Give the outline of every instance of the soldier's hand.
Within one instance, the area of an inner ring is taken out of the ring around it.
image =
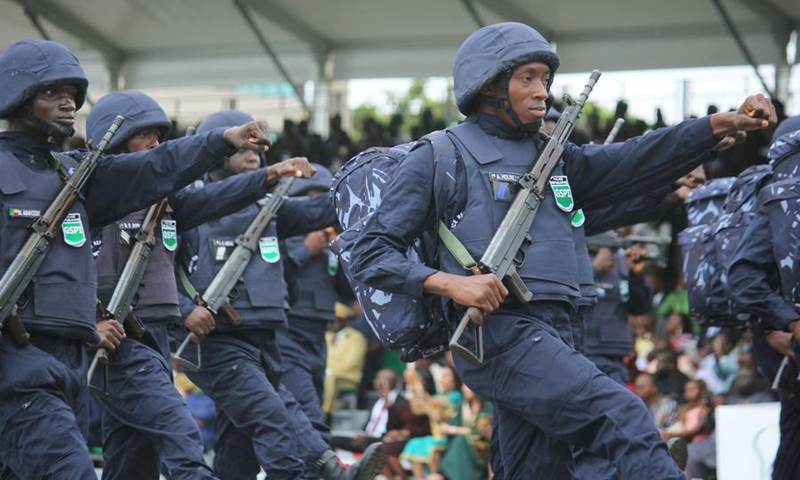
[[[631,274],[638,276],[643,272],[646,266],[645,256],[648,250],[640,245],[634,245],[626,250],[626,262]]]
[[[793,321],[788,324],[788,328],[796,342],[800,342],[800,319],[798,319]]]
[[[739,130],[743,132],[757,130],[778,124],[775,109],[770,100],[760,93],[756,95],[747,97],[736,112],[726,112],[713,114],[710,118],[712,133],[715,137],[726,140],[728,140],[724,137],[735,136]]]
[[[776,330],[768,333],[766,337],[766,341],[769,347],[782,355],[795,359],[795,355],[792,349],[792,343],[793,335],[790,333]]]
[[[304,244],[311,254],[315,256],[321,253],[327,249],[329,244],[328,237],[324,229],[319,231],[311,232],[305,237]]]
[[[316,174],[317,170],[305,157],[294,157],[278,163],[267,168],[267,177],[266,181],[267,185],[271,185],[276,182],[282,177],[288,177],[309,178]]]
[[[249,150],[257,152],[266,152],[271,144],[269,136],[269,131],[265,122],[259,121],[254,121],[243,125],[229,128],[223,132],[223,137],[226,142],[238,150]]]
[[[611,269],[615,262],[615,253],[609,248],[603,247],[599,248],[592,261],[592,264],[595,269],[601,272],[605,272]]]
[[[120,344],[122,340],[126,338],[124,328],[118,321],[111,319],[98,322],[97,327],[100,338],[100,342],[98,343],[98,347],[103,348],[112,353]]]
[[[498,278],[492,274],[484,274],[465,277],[463,276],[458,276],[458,280],[451,288],[449,296],[457,303],[469,307],[474,307],[482,310],[486,316],[498,308],[503,300],[508,296],[508,290]]]
[[[212,313],[204,307],[200,306],[196,306],[187,316],[185,320],[185,326],[201,340],[212,331],[216,328],[215,322]]]

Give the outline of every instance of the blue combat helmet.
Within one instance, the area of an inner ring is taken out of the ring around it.
[[[453,68],[455,96],[458,108],[465,115],[472,113],[480,102],[492,103],[492,99],[488,99],[480,95],[480,91],[502,74],[502,97],[496,107],[503,109],[515,122],[520,129],[527,130],[513,111],[508,96],[508,83],[511,73],[519,66],[533,62],[541,62],[549,66],[551,74],[547,88],[549,92],[555,74],[560,65],[559,58],[545,38],[534,29],[521,23],[505,22],[484,27],[471,34],[461,45],[456,55]]]
[[[68,84],[76,86],[78,90],[75,99],[76,109],[80,109],[84,103],[88,86],[88,80],[77,58],[65,47],[57,42],[33,39],[16,42],[5,49],[0,56],[0,89],[3,93],[0,97],[0,118],[7,118],[24,105],[40,90],[49,86]],[[40,125],[47,134],[59,140],[63,140],[74,134],[74,129],[57,123],[45,122],[37,117],[29,109],[26,113],[27,118]]]
[[[110,93],[99,100],[90,112],[86,123],[87,137],[97,145],[117,115],[123,115],[126,119],[107,147],[107,151],[114,151],[137,133],[145,129],[156,128],[160,130],[162,139],[166,136],[172,125],[164,110],[152,97],[140,91],[130,90]]]

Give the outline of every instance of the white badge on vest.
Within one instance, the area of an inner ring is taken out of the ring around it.
[[[177,234],[176,221],[172,220],[162,219],[161,222],[162,242],[165,248],[169,251],[175,251],[177,247]]]
[[[86,236],[81,218],[80,213],[69,213],[62,224],[63,237],[66,244],[76,248],[83,246],[86,242]]]
[[[558,208],[565,212],[571,212],[574,207],[574,201],[567,176],[552,176],[549,181],[550,186],[554,196]]]
[[[268,263],[277,263],[280,259],[280,252],[277,237],[265,237],[259,239],[259,249],[263,260]]]

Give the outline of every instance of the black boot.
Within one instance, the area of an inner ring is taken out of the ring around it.
[[[326,451],[317,461],[318,473],[321,479],[326,480],[373,480],[382,470],[386,460],[385,447],[380,441],[369,446],[365,451],[360,461],[350,466],[343,464],[339,458],[330,450]]]
[[[671,457],[682,471],[685,470],[688,462],[688,447],[687,443],[684,439],[675,437],[667,441],[668,450]]]

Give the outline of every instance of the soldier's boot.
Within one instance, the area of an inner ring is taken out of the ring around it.
[[[682,471],[686,469],[688,458],[688,444],[683,438],[673,438],[667,441],[668,450],[671,457]]]
[[[317,460],[316,464],[318,467],[319,477],[324,480],[372,480],[382,471],[386,458],[385,447],[382,442],[377,442],[369,446],[365,451],[359,462],[349,466],[345,464],[335,455],[333,451],[328,450]]]

